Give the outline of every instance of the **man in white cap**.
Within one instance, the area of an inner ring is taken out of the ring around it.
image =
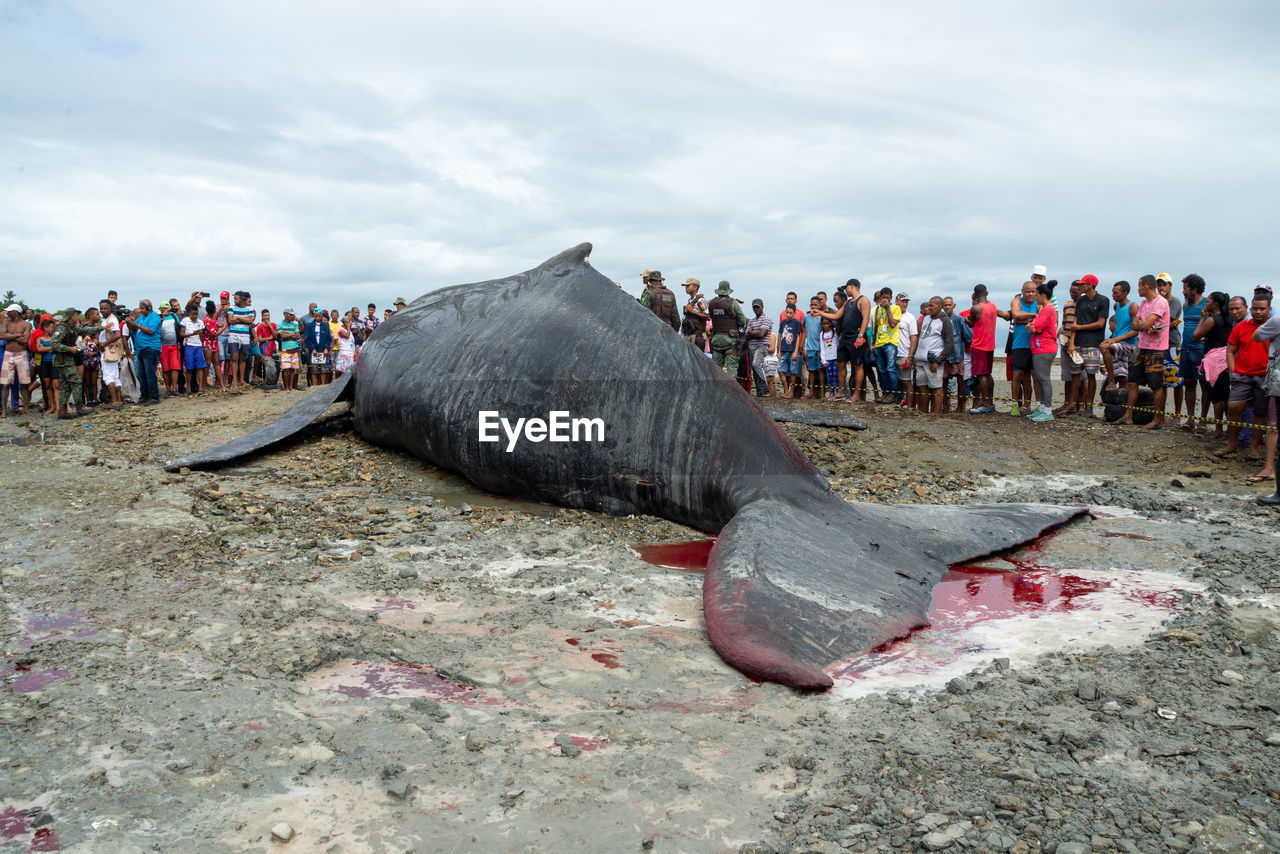
[[[33,328],[23,317],[23,308],[15,303],[7,306],[0,336],[4,341],[4,350],[0,370],[0,417],[6,417],[9,398],[9,388],[15,381],[20,384],[22,405],[20,412],[25,413],[29,411],[31,374],[31,367],[27,346]]]
[[[1043,265],[1034,265],[1030,278],[1036,286],[1046,281],[1047,277],[1047,268]]]

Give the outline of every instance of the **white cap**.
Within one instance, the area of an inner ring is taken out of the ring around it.
[[[7,312],[17,312],[21,313],[23,310],[21,306],[15,303],[8,306],[5,310]]]
[[[1034,265],[1032,271],[1032,276],[1038,275],[1047,277],[1047,270],[1045,266],[1041,265]]]

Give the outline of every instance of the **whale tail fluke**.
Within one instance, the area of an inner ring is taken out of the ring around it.
[[[1083,509],[1019,504],[972,506],[920,506],[853,504],[834,499],[807,508],[775,499],[761,499],[743,507],[722,530],[711,553],[704,582],[704,613],[710,640],[724,660],[749,677],[804,689],[825,690],[834,684],[826,669],[839,661],[871,650],[926,624],[933,587],[944,576],[949,565],[1012,548],[1081,513]]]
[[[250,433],[219,446],[195,453],[164,465],[165,471],[174,472],[184,467],[193,469],[209,467],[229,462],[259,451],[293,436],[315,421],[334,403],[352,398],[354,391],[354,372],[346,372],[330,384],[309,393],[299,402],[273,422]]]

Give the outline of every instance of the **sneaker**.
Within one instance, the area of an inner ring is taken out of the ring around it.
[[[1044,422],[1053,421],[1054,417],[1051,412],[1040,410],[1036,410],[1030,417],[1033,422]]]
[[[1012,407],[1010,414],[1015,417],[1020,416],[1021,412],[1019,405],[1016,402]]]
[[[1023,412],[1023,416],[1029,419],[1033,417],[1037,413],[1041,411],[1038,405],[1029,408]]]

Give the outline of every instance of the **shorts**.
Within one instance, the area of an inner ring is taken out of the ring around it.
[[[47,358],[48,354],[46,354],[46,358],[42,359],[41,363],[38,367],[38,373],[40,378],[44,380],[55,380],[59,378],[59,374],[53,363],[51,358]]]
[[[237,355],[244,357],[250,356],[251,346],[248,342],[247,336],[243,342],[237,340],[238,336],[229,336],[226,347],[227,358],[230,359]]]
[[[936,367],[927,362],[917,361],[914,371],[914,386],[921,387],[926,385],[931,389],[942,389],[944,382],[944,363],[936,363]]]
[[[1199,375],[1199,369],[1204,356],[1204,348],[1200,344],[1189,347],[1182,347],[1179,362],[1179,375],[1186,383],[1190,383],[1204,380]]]
[[[783,375],[798,376],[800,373],[800,358],[792,354],[782,354],[779,358],[779,373]]]
[[[1015,348],[1010,351],[1009,357],[1009,364],[1012,370],[1016,372],[1029,372],[1032,368],[1032,354],[1030,348]]]
[[[966,382],[970,381],[973,375],[972,368],[972,356],[971,352],[966,352],[964,357],[962,374],[961,375]]]
[[[684,334],[683,337],[693,346],[700,351],[704,350],[705,342],[705,334]]]
[[[218,361],[229,361],[229,353],[227,352],[228,336],[224,334],[217,337],[217,343]]]
[[[970,350],[971,364],[971,373],[973,377],[989,376],[993,371],[994,351],[990,351],[977,349]]]
[[[1130,365],[1131,361],[1135,358],[1135,349],[1133,344],[1126,342],[1120,342],[1113,345],[1113,368],[1114,372],[1117,377],[1128,377]]]
[[[1059,358],[1060,362],[1060,378],[1063,383],[1068,382],[1083,372],[1083,364],[1076,364],[1070,356],[1065,346],[1060,348]]]
[[[282,350],[280,354],[280,370],[297,370],[299,366],[299,352],[296,350]]]
[[[1084,373],[1091,376],[1096,374],[1103,363],[1101,349],[1090,347],[1081,347],[1077,346],[1076,353],[1082,358],[1083,362],[1080,366]]]
[[[1138,352],[1129,368],[1128,378],[1131,384],[1146,385],[1153,390],[1163,388],[1164,380],[1164,368],[1165,350],[1155,350],[1143,349]]]
[[[1163,363],[1164,383],[1165,388],[1182,388],[1184,383],[1180,371],[1180,347],[1169,347],[1165,354]]]
[[[327,352],[323,352],[320,356],[312,355],[309,366],[309,371],[314,374],[328,373],[332,371],[331,362],[331,354]]]
[[[852,365],[860,365],[864,364],[865,349],[860,346],[855,346],[852,342],[845,338],[841,338],[837,345],[837,362],[846,362]]]
[[[184,346],[183,351],[185,370],[198,370],[207,368],[207,364],[202,347]]]
[[[103,358],[100,361],[102,377],[102,381],[105,385],[119,387],[120,385],[120,361],[109,361]]]
[[[1244,401],[1251,405],[1255,413],[1268,411],[1270,400],[1264,389],[1265,374],[1247,375],[1232,373],[1230,379],[1229,402],[1234,403]]]
[[[813,372],[822,371],[823,367],[822,361],[820,357],[820,351],[806,351],[806,361],[809,371]]]
[[[29,385],[32,381],[32,372],[29,354],[25,352],[14,353],[5,351],[0,364],[0,385],[10,385],[14,383],[16,377],[17,382],[23,385]]]
[[[160,367],[162,371],[182,370],[182,357],[178,345],[162,345],[160,353]]]

